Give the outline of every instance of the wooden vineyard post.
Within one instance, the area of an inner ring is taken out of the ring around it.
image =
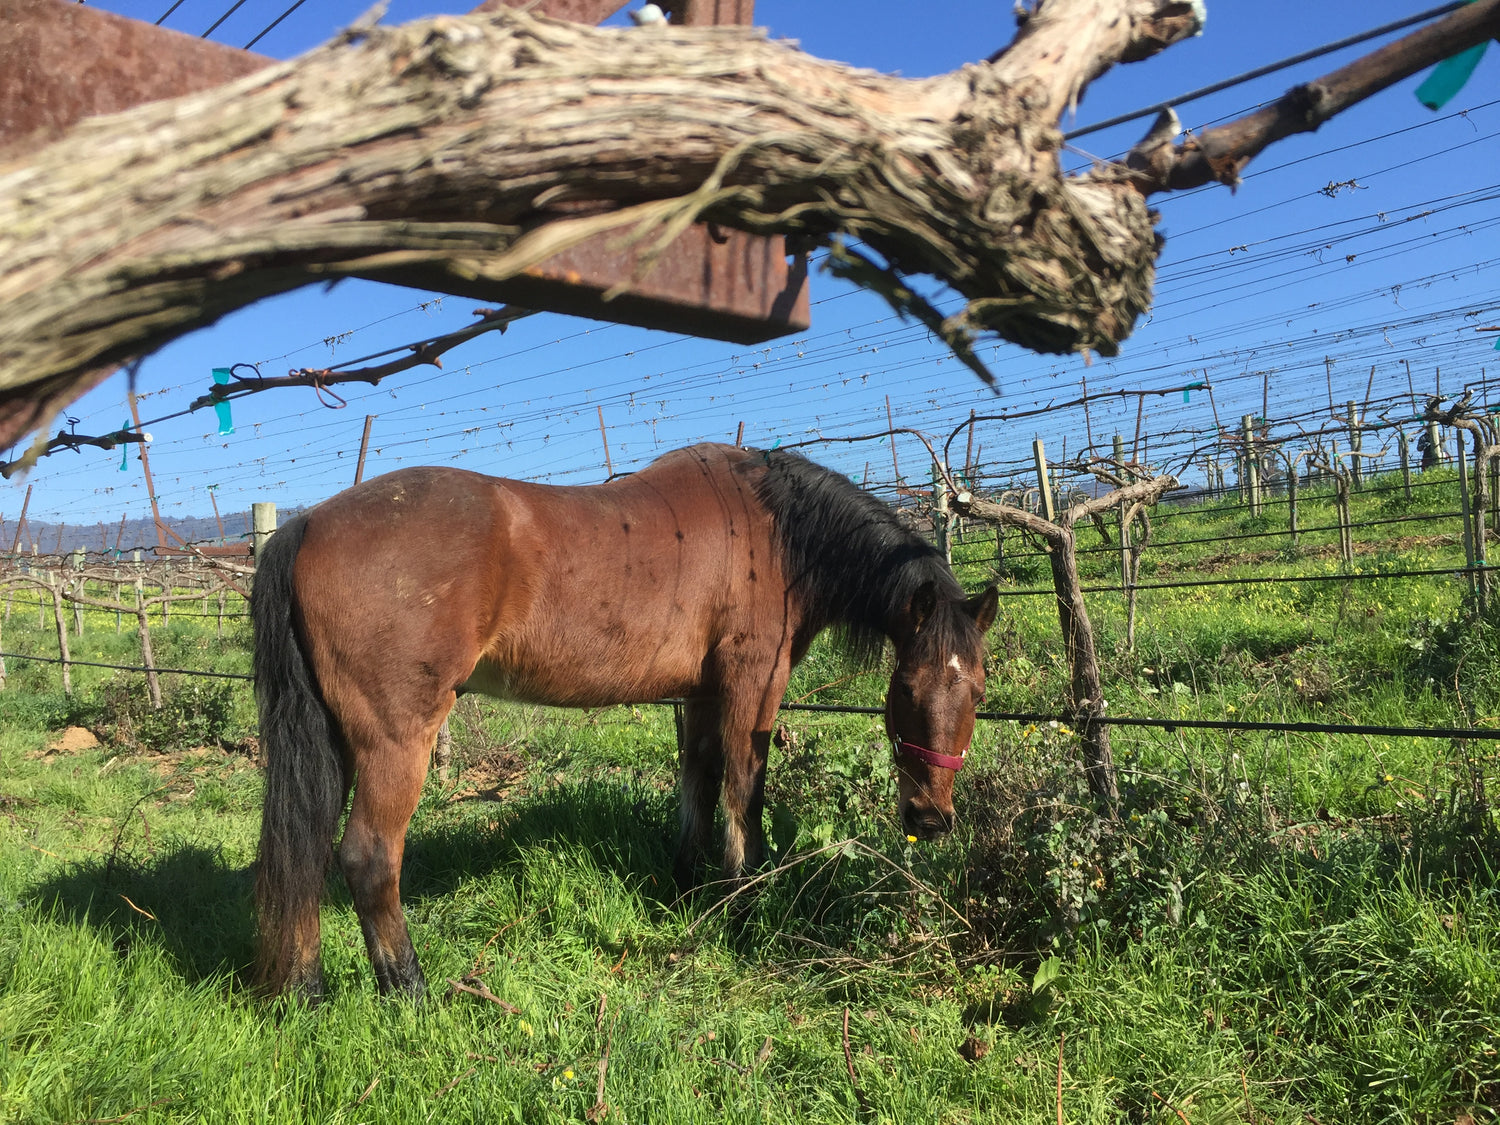
[[[356,471],[353,483],[357,485],[362,482],[373,422],[376,415],[365,415],[362,436],[357,457]],[[601,429],[602,427],[602,410],[601,412]],[[221,526],[221,540],[222,538],[222,524]]]
[[[48,588],[52,599],[55,622],[60,651],[64,696],[71,696],[70,652],[68,641],[68,634],[63,605],[63,588],[65,581],[64,575],[61,572],[48,576]]]
[[[931,467],[931,482],[933,502],[933,521],[939,550],[943,553],[946,561],[951,565],[952,561],[952,533],[949,497],[944,474],[938,461],[934,460]]]
[[[276,530],[277,522],[276,506],[274,502],[253,502],[252,507],[252,542],[254,557],[258,558],[265,543]]]
[[[1262,509],[1260,494],[1258,457],[1255,451],[1253,416],[1245,413],[1242,418],[1243,462],[1242,477],[1245,485],[1246,499],[1252,518],[1260,517]]]
[[[75,579],[78,598],[82,598],[86,593],[86,577],[83,572],[85,561],[85,553],[84,548],[80,546],[73,553],[73,569],[76,575]],[[83,607],[78,599],[73,599],[73,620],[74,632],[76,636],[82,637],[84,629]]]
[[[221,585],[218,591],[217,600],[217,635],[221,640],[223,636],[226,598],[226,589]]]
[[[1462,538],[1465,556],[1467,578],[1471,593],[1476,592],[1475,571],[1475,557],[1469,491],[1469,478],[1463,433],[1461,429],[1456,431],[1460,502],[1460,512],[1462,524]]]
[[[1403,429],[1398,434],[1398,448],[1404,495],[1407,501],[1412,500],[1409,452],[1409,441]]]
[[[1297,507],[1299,476],[1296,459],[1286,454],[1287,467],[1288,508],[1289,532],[1290,546],[1295,550],[1298,545],[1299,530],[1298,525],[1298,511]]]
[[[149,630],[148,609],[144,591],[144,578],[139,572],[135,579],[136,612],[137,624],[143,664],[146,670],[149,695],[153,709],[161,710],[162,700],[159,681],[155,669]]]
[[[1043,517],[1049,522],[1054,522],[1056,518],[1056,511],[1050,484],[1044,444],[1041,438],[1033,440],[1033,452]]]
[[[1488,463],[1489,472],[1491,524],[1500,530],[1500,459],[1492,459]]]
[[[1362,489],[1362,470],[1361,466],[1362,436],[1361,427],[1355,401],[1350,399],[1347,403],[1347,412],[1351,466],[1350,470],[1352,485],[1356,492]]]
[[[1487,444],[1481,430],[1476,430],[1471,437],[1474,452],[1473,479],[1471,502],[1471,523],[1474,548],[1475,577],[1480,608],[1486,608],[1489,600],[1487,564],[1487,521],[1489,506],[1488,484],[1490,463],[1487,457]]]
[[[1127,506],[1122,505],[1117,513],[1121,572],[1121,588],[1126,598],[1127,616],[1126,647],[1128,651],[1133,651],[1137,601],[1137,596],[1134,584],[1134,561],[1131,547],[1130,524]],[[1113,454],[1115,463],[1122,480],[1129,482],[1133,480],[1133,476],[1124,470],[1123,436],[1117,433],[1113,437]]]
[[[1479,541],[1480,530],[1470,492],[1470,476],[1463,428],[1456,428],[1455,433],[1459,474],[1460,504],[1468,582],[1472,593],[1477,596],[1482,607],[1485,601],[1486,585],[1481,569],[1483,565],[1483,548]]]
[[[445,717],[436,737],[433,758],[433,764],[440,777],[445,780],[449,777],[451,764],[452,750],[452,738],[449,722],[449,718]]]

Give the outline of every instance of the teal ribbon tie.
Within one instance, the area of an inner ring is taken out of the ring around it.
[[[1459,93],[1472,75],[1488,46],[1488,42],[1483,42],[1437,64],[1415,92],[1420,103],[1432,110],[1438,110]]]
[[[130,447],[130,443],[126,442],[121,442],[122,454],[122,460],[118,471],[127,471],[128,467],[128,451]],[[131,428],[131,420],[127,419],[122,422],[120,429],[120,433],[128,433]]]
[[[1190,403],[1190,392],[1194,389],[1201,389],[1206,385],[1202,382],[1195,382],[1185,386],[1183,390],[1183,400],[1185,404]]]
[[[232,419],[231,404],[228,400],[219,400],[214,403],[215,412],[219,423],[218,434],[222,436],[232,435],[235,431]],[[213,379],[216,384],[225,385],[230,382],[230,368],[212,368]]]

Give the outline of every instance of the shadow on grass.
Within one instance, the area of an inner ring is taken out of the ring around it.
[[[196,982],[229,972],[240,973],[253,957],[252,869],[228,865],[219,850],[195,842],[162,849],[144,860],[118,857],[112,866],[106,860],[93,860],[73,866],[36,886],[31,897],[45,910],[55,910],[60,919],[97,930],[123,958],[138,942],[158,945],[173,959],[186,982]]]
[[[592,781],[556,786],[515,801],[467,801],[435,813],[421,808],[409,832],[402,881],[403,898],[414,899],[451,894],[465,883],[518,864],[526,851],[538,848],[578,849],[587,853],[595,864],[665,905],[675,900],[670,874],[676,827],[676,795],[641,785]]]
[[[467,883],[518,863],[525,851],[535,848],[578,848],[665,910],[677,899],[669,873],[676,796],[638,787],[586,783],[559,787],[511,805],[476,802],[455,818],[443,813],[418,817],[409,833],[402,882],[404,902],[451,895]],[[156,944],[171,957],[185,981],[196,982],[232,972],[243,980],[254,955],[253,866],[232,866],[217,848],[190,841],[159,848],[147,856],[119,854],[113,862],[90,858],[36,885],[27,897],[66,922],[95,929],[123,956],[139,943]],[[330,872],[324,902],[348,907],[349,893],[335,866]]]

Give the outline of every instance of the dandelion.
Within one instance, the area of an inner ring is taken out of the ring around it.
[[[574,1077],[574,1071],[570,1068],[566,1068],[563,1073],[563,1078],[566,1080],[572,1080]]]
[[[1394,782],[1394,776],[1388,773],[1384,775],[1384,781],[1387,783]]]
[[[1237,709],[1234,704],[1226,704],[1226,712],[1230,714],[1236,713]]]
[[[906,839],[908,843],[916,843],[918,838],[914,835],[907,834]]]

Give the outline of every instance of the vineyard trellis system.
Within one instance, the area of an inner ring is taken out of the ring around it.
[[[57,556],[14,556],[0,561],[0,588],[6,592],[6,620],[15,607],[34,609],[44,621],[49,609],[58,631],[60,656],[0,650],[0,677],[6,658],[61,665],[65,690],[70,690],[68,671],[72,665],[145,673],[155,705],[160,706],[159,675],[195,676],[248,681],[253,677],[243,673],[156,666],[149,649],[150,614],[167,623],[172,614],[217,620],[221,633],[224,620],[248,616],[244,610],[230,608],[226,599],[246,592],[238,581],[253,573],[247,568],[212,558],[163,559],[148,563],[113,560],[113,565],[86,566],[82,552]],[[1480,728],[1107,715],[1101,707],[1089,720],[1099,728],[1154,728],[1170,733],[1180,730],[1356,735],[1490,741],[1500,740],[1500,730]],[[1300,575],[1242,576],[1078,587],[1088,594],[1291,583],[1341,583],[1463,575],[1472,579],[1484,563],[1442,567]],[[68,652],[64,605],[73,606],[76,633],[80,628],[84,607],[136,618],[145,663],[137,665],[76,659]],[[978,713],[979,720],[1024,723],[1079,723],[1079,715],[1029,711],[989,710]],[[879,715],[882,708],[788,701],[781,710],[792,712]],[[1289,535],[1286,529],[1158,542],[1156,548]],[[1463,509],[1354,523],[1354,528],[1371,528],[1413,520],[1460,519]],[[134,588],[135,599],[90,596],[85,588],[91,583]],[[1249,504],[1214,504],[1215,498],[1200,493],[1193,499],[1209,503],[1214,516],[1247,515]],[[1447,475],[1440,479],[1417,481],[1410,488],[1438,490],[1463,485]],[[1043,596],[1057,591],[1042,589],[1002,589],[1006,597]],[[1401,492],[1401,485],[1374,485],[1365,490],[1370,497]],[[1080,548],[1077,554],[1118,553],[1118,547]],[[1303,535],[1340,530],[1332,526],[1302,529]],[[1008,558],[1045,557],[1046,552],[1012,553]],[[110,562],[110,552],[100,554],[101,565]],[[217,599],[217,614],[208,607]],[[152,585],[161,592],[149,596]],[[25,597],[33,590],[42,596]]]

